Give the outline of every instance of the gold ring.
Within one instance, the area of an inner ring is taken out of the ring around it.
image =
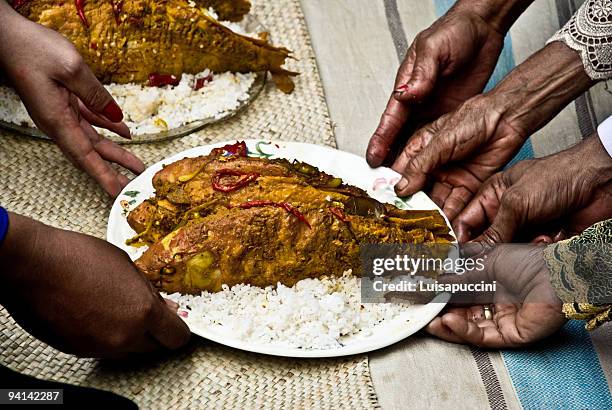
[[[493,318],[493,307],[489,305],[484,305],[483,308],[483,314],[486,320],[492,320]]]

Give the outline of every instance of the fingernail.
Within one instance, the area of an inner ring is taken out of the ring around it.
[[[175,302],[169,299],[165,299],[165,302],[171,309],[176,310],[177,310],[179,306],[178,303]]]
[[[114,100],[107,104],[103,110],[103,114],[106,118],[115,123],[121,122],[123,120],[124,116],[121,109]]]
[[[393,91],[395,92],[393,93],[400,94],[401,94],[408,90],[409,86],[406,84],[402,84],[404,85],[401,85]]]
[[[397,192],[402,191],[407,187],[409,183],[407,179],[406,178],[402,178],[396,185],[395,187]]]

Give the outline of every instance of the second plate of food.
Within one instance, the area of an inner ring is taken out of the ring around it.
[[[222,344],[247,351],[286,357],[337,357],[373,351],[393,344],[415,333],[424,327],[444,308],[449,296],[442,293],[426,304],[362,303],[360,279],[347,271],[340,275],[336,261],[313,268],[321,271],[314,275],[308,273],[313,267],[305,253],[299,254],[304,260],[287,265],[300,272],[297,282],[291,280],[291,274],[272,270],[279,275],[261,279],[251,277],[241,284],[240,273],[227,274],[232,270],[232,258],[252,257],[248,270],[261,272],[273,263],[263,257],[281,258],[275,251],[289,230],[294,230],[298,241],[317,229],[334,229],[350,220],[352,210],[335,201],[346,196],[367,194],[381,203],[393,205],[393,209],[441,211],[424,193],[418,193],[407,200],[396,197],[393,188],[400,175],[387,168],[371,169],[363,159],[355,155],[326,147],[303,143],[248,140],[243,144],[227,142],[194,148],[177,154],[151,166],[128,185],[114,203],[109,217],[107,239],[128,253],[142,271],[170,298],[180,303],[179,314],[195,334]],[[305,181],[302,202],[309,195],[320,195],[308,184],[330,186],[324,208],[303,214],[298,206],[290,205],[296,194],[274,168],[287,167]],[[278,217],[278,232],[262,231],[262,235],[269,235],[269,253],[263,250],[249,253],[243,241],[249,240],[241,211],[249,210],[248,220]],[[203,282],[195,283],[188,269],[212,265],[214,259],[219,267]],[[259,199],[256,188],[265,193],[271,182],[276,184],[267,201]],[[206,196],[213,194],[219,210],[208,216],[205,207],[213,206]],[[218,250],[211,252],[193,251],[204,243]],[[263,179],[257,167],[271,166]],[[150,203],[145,201],[156,196],[153,179],[157,173],[157,197]],[[200,157],[212,155],[216,155],[214,164]],[[249,155],[232,164],[235,156]],[[147,212],[158,215],[147,221]],[[224,255],[213,255],[224,246]],[[275,163],[276,158],[289,160],[280,164]],[[200,182],[204,172],[213,172]],[[250,185],[250,191],[236,192]],[[340,245],[330,240],[329,247]],[[324,223],[336,226],[321,228]],[[241,268],[248,263],[240,259]],[[203,171],[208,166],[215,169]]]

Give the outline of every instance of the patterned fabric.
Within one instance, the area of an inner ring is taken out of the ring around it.
[[[585,320],[587,329],[591,330],[612,319],[612,220],[607,220],[594,225],[578,236],[547,247],[543,253],[551,275],[551,282],[558,296],[564,303],[563,311],[568,318],[574,319]]]
[[[556,33],[548,42],[561,41],[580,53],[586,72],[592,80],[600,80],[612,78],[612,0],[588,0],[561,30]]]

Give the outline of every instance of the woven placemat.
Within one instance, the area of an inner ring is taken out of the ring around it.
[[[331,360],[293,360],[246,353],[195,338],[187,348],[170,356],[141,363],[130,362],[112,363],[77,358],[57,351],[30,336],[17,325],[4,310],[0,308],[0,363],[20,372],[37,377],[110,390],[132,399],[143,408],[184,408],[207,407],[242,408],[378,408],[376,395],[370,378],[367,355]],[[210,126],[192,135],[177,140],[129,147],[149,165],[183,150],[217,141],[252,138],[300,141],[335,146],[335,140],[314,56],[299,0],[255,0],[253,11],[265,26],[269,28],[275,41],[293,50],[297,59],[288,63],[289,68],[301,73],[296,82],[296,91],[291,95],[284,95],[270,84],[257,100],[244,112],[228,121]],[[52,143],[0,132],[0,203],[11,211],[23,214],[54,226],[86,233],[103,238],[112,201],[85,175],[73,168]]]

